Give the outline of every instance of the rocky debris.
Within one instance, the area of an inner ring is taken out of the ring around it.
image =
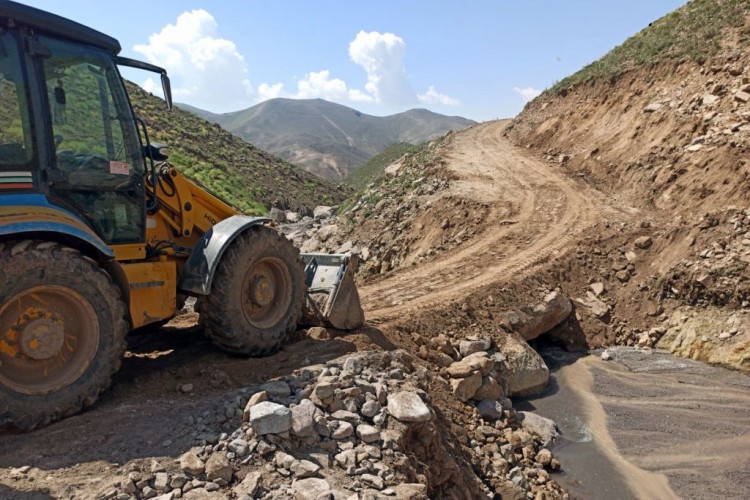
[[[285,211],[279,209],[275,207],[271,207],[269,214],[269,217],[275,222],[280,223],[284,223],[287,219]]]
[[[554,458],[546,451],[551,435],[546,419],[532,427],[534,416],[516,413],[505,396],[501,374],[506,368],[504,355],[491,350],[472,352],[476,346],[491,348],[490,341],[469,338],[475,344],[463,344],[468,355],[459,359],[452,373],[463,375],[454,380],[474,380],[480,385],[468,392],[491,394],[479,400],[466,397],[465,414],[473,416],[466,441],[452,434],[451,426],[426,391],[432,384],[449,385],[447,368],[436,367],[434,372],[420,365],[405,351],[354,353],[321,365],[310,366],[250,390],[242,390],[216,413],[223,432],[214,435],[205,423],[210,415],[206,412],[189,418],[197,445],[182,455],[171,468],[156,461],[144,472],[134,471],[113,490],[113,496],[126,495],[137,498],[154,498],[164,494],[174,498],[294,498],[398,498],[423,499],[446,495],[460,499],[507,493],[510,484],[525,494],[561,498],[562,490],[548,474],[553,471]],[[478,464],[479,477],[469,464],[468,460]],[[499,391],[487,380],[494,379]],[[461,357],[457,342],[455,354]]]
[[[445,139],[440,139],[424,146],[419,152],[405,155],[383,180],[381,184],[372,183],[365,188],[355,203],[328,211],[323,207],[317,207],[313,217],[303,217],[297,222],[282,225],[280,230],[304,252],[349,253],[358,254],[360,258],[359,277],[365,277],[387,273],[405,266],[428,261],[463,244],[484,229],[482,225],[492,208],[489,204],[466,199],[460,196],[449,196],[442,193],[449,185],[450,175],[444,167],[443,157]]]
[[[314,219],[326,219],[331,218],[334,212],[334,208],[330,206],[316,206],[313,211],[313,215]]]
[[[317,500],[321,498],[328,498],[332,494],[330,485],[326,480],[315,478],[309,478],[305,479],[295,480],[292,484],[292,495],[295,500]]]
[[[226,484],[231,480],[233,473],[232,467],[225,454],[212,454],[206,463],[205,472],[209,481],[223,480]]]
[[[606,290],[606,287],[604,283],[600,282],[597,282],[590,284],[590,288],[594,295],[597,297],[601,296]]]

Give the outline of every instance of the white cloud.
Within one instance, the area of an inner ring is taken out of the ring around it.
[[[257,100],[259,102],[283,96],[285,94],[283,88],[284,87],[283,83],[269,84],[263,83],[258,86],[257,91],[258,95]]]
[[[404,63],[406,44],[402,38],[392,33],[368,32],[360,31],[349,44],[348,51],[351,60],[365,71],[367,80],[364,89],[352,88],[344,80],[332,76],[330,70],[310,71],[297,81],[296,91],[287,90],[284,83],[262,83],[254,89],[250,82],[247,63],[235,43],[220,36],[215,18],[203,8],[180,13],[175,23],[164,26],[160,32],[150,35],[148,43],[136,45],[134,49],[152,63],[166,68],[172,80],[174,100],[215,112],[233,111],[246,108],[255,103],[279,97],[307,99],[320,98],[344,104],[369,103],[392,109],[412,106],[418,102],[448,106],[459,106],[459,100],[439,92],[431,85],[424,94],[417,95],[410,84]],[[151,93],[161,94],[161,86],[157,79],[148,76],[141,86]]]
[[[331,101],[340,102],[352,101],[357,102],[365,102],[372,101],[373,97],[368,95],[357,89],[349,89],[347,85],[342,79],[336,78],[330,78],[330,70],[324,70],[317,72],[311,72],[306,74],[304,78],[298,81],[298,91],[292,97],[301,99],[320,98]]]
[[[443,105],[448,106],[456,106],[460,105],[460,101],[445,94],[442,94],[437,91],[434,86],[430,86],[425,94],[420,94],[417,96],[419,101],[423,103],[434,103]]]
[[[514,87],[514,91],[520,95],[525,102],[527,102],[533,99],[543,92],[532,87],[518,88],[520,87]]]
[[[352,61],[363,68],[367,74],[367,83],[364,89],[373,97],[375,102],[389,106],[412,105],[416,99],[415,93],[409,84],[403,60],[406,48],[406,44],[403,39],[392,33],[366,32],[360,31],[349,46],[349,54]]]
[[[135,51],[144,55],[149,62],[167,68],[173,83],[173,94],[176,101],[186,101],[195,106],[216,112],[231,111],[249,106],[252,87],[248,78],[247,64],[234,43],[218,36],[216,19],[208,12],[200,9],[182,13],[174,24],[168,24],[161,31],[150,36],[148,44],[139,44],[134,47]],[[148,90],[154,90],[156,86],[150,77],[142,85]]]

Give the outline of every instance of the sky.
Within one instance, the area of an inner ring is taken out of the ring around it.
[[[27,4],[67,17],[119,39],[123,55],[166,67],[171,77],[174,100],[217,113],[242,110],[274,97],[327,99],[379,117],[416,108],[483,121],[515,116],[525,103],[558,81],[600,57],[655,20],[683,5],[686,0],[471,0],[467,1],[425,0],[273,0],[129,0],[123,3],[98,0],[21,0]],[[122,74],[147,89],[159,94],[159,79],[144,72],[128,70]]]

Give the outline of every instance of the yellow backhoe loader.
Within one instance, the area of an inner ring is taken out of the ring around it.
[[[167,106],[171,107],[170,82],[164,69],[120,56],[119,41],[75,22],[15,2],[0,0],[0,425],[29,430],[70,415],[93,403],[120,365],[128,331],[171,319],[189,296],[195,297],[206,335],[228,352],[257,356],[277,351],[302,320],[348,330],[363,324],[364,318],[353,279],[357,259],[348,255],[303,255],[264,218],[243,216],[235,208],[188,179],[168,163],[167,148],[150,142],[145,123],[135,117],[118,66],[132,67],[160,74]]]

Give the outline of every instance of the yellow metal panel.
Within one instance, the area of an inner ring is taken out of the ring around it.
[[[177,277],[175,261],[160,261],[158,262],[130,263],[121,264],[128,279],[130,294],[130,311],[133,327],[135,328],[173,317],[176,313],[176,281]]]
[[[116,260],[121,262],[131,260],[140,260],[145,258],[146,254],[145,244],[123,244],[121,245],[112,245],[111,247],[115,255]]]

